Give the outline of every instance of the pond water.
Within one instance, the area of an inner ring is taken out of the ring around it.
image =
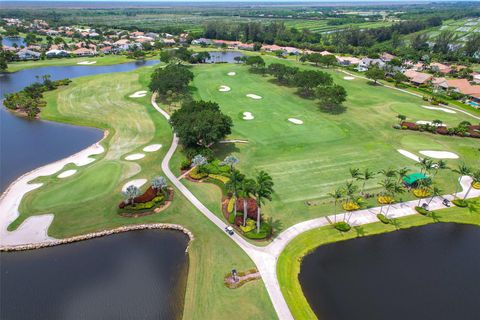
[[[38,120],[30,120],[16,116],[2,106],[0,112],[0,156],[0,193],[4,191],[12,181],[23,174],[41,166],[63,158],[78,152],[101,139],[103,135],[102,131],[92,128],[79,127]],[[36,76],[49,74],[53,80],[99,74],[130,71],[143,66],[153,65],[159,62],[155,60],[149,60],[106,66],[68,66],[46,67],[27,69],[12,73],[0,74],[0,96],[2,100],[5,94],[20,91],[26,86],[36,81]]]
[[[478,305],[480,301],[480,278],[478,274],[480,267],[480,228],[475,226],[439,223],[421,227],[321,246],[303,259],[299,278],[304,294],[318,318],[327,320],[356,319],[387,319],[391,320],[420,319],[463,319],[478,319]]]
[[[0,318],[5,320],[86,319],[180,319],[182,315],[188,267],[188,255],[184,252],[189,239],[181,232],[169,230],[144,230],[108,236],[61,246],[22,252],[0,253]]]
[[[13,47],[15,43],[18,46],[16,47],[26,46],[26,44],[23,37],[3,37],[2,41],[2,45],[10,47]]]
[[[213,52],[209,52],[211,58],[206,60],[207,63],[235,63],[237,62],[233,59],[236,57],[241,57],[245,55],[241,53],[234,51],[224,51],[226,52],[220,51],[211,51]]]

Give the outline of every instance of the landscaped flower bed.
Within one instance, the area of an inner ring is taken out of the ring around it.
[[[480,182],[474,182],[476,183],[472,183],[472,187],[475,189],[480,189]]]
[[[343,209],[347,211],[354,211],[360,209],[360,205],[354,202],[347,202],[343,204],[342,205]]]
[[[381,204],[391,204],[395,202],[394,198],[390,196],[379,196],[377,199],[378,203]]]
[[[412,192],[417,198],[424,198],[429,196],[432,194],[429,191],[429,190],[422,188],[423,189],[415,188],[417,189],[413,189]]]
[[[198,172],[198,167],[194,167],[189,173],[189,177],[195,180],[200,180],[208,176],[208,173],[206,172]]]
[[[342,232],[348,232],[351,228],[351,227],[348,223],[341,221],[342,222],[338,222],[334,224],[333,223],[334,228]]]

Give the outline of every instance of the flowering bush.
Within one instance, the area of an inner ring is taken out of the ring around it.
[[[194,179],[197,180],[199,180],[208,176],[208,173],[198,171],[198,167],[195,167],[189,172],[189,176]]]
[[[256,222],[255,221],[251,219],[247,219],[246,221],[246,225],[245,226],[241,225],[240,228],[244,233],[246,233],[253,230],[256,226]]]
[[[395,202],[394,198],[390,196],[379,196],[377,199],[378,203],[381,204],[391,204]]]
[[[418,189],[413,189],[412,192],[417,198],[424,198],[429,196],[432,194],[429,191],[429,190],[423,188],[421,189],[416,188]]]
[[[230,180],[229,178],[222,175],[212,174],[208,174],[209,177],[213,179],[221,181],[222,183],[227,184]]]
[[[347,202],[342,205],[342,206],[344,210],[348,211],[352,211],[360,209],[360,205],[354,202]]]
[[[227,211],[228,213],[232,213],[233,211],[235,202],[235,198],[233,197],[232,196],[229,200],[227,207]]]
[[[472,182],[472,187],[475,189],[480,189],[480,182],[474,182],[473,184]]]

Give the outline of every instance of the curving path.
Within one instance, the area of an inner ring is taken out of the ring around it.
[[[246,252],[256,265],[260,273],[275,309],[279,318],[289,320],[294,318],[291,313],[281,291],[276,272],[277,261],[279,256],[288,243],[300,234],[309,230],[328,225],[328,219],[334,220],[336,216],[323,217],[302,222],[295,225],[287,229],[277,236],[268,246],[260,247],[254,245],[248,242],[236,233],[230,238]],[[200,202],[180,181],[169,168],[169,163],[178,145],[179,140],[174,132],[172,143],[161,165],[163,171],[168,178],[183,195],[205,216],[223,231],[227,224],[220,219]],[[379,222],[375,215],[380,212],[380,207],[368,209],[354,212],[349,221],[352,226],[357,226],[370,223]],[[388,217],[400,217],[417,214],[414,208],[417,204],[418,200],[392,205],[388,213]],[[155,100],[157,94],[152,94],[151,105],[169,121],[170,117],[164,110],[159,107]],[[464,176],[461,184],[463,191],[457,194],[460,198],[463,196],[471,183],[472,178]],[[441,197],[437,197],[430,204],[430,209],[435,210],[444,208]],[[480,190],[471,189],[469,198],[480,196]],[[445,198],[452,200],[453,195],[446,195]],[[341,218],[342,214],[338,214],[337,219]]]

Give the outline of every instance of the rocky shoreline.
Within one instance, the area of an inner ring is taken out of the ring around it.
[[[124,226],[113,229],[100,231],[72,237],[61,239],[57,239],[50,241],[23,245],[5,246],[0,247],[0,251],[6,252],[13,251],[18,251],[31,250],[49,247],[81,241],[90,239],[124,232],[137,230],[160,229],[168,229],[181,231],[189,237],[189,241],[185,252],[188,252],[190,244],[195,238],[192,232],[183,226],[175,224],[154,223],[152,224],[143,224]]]

